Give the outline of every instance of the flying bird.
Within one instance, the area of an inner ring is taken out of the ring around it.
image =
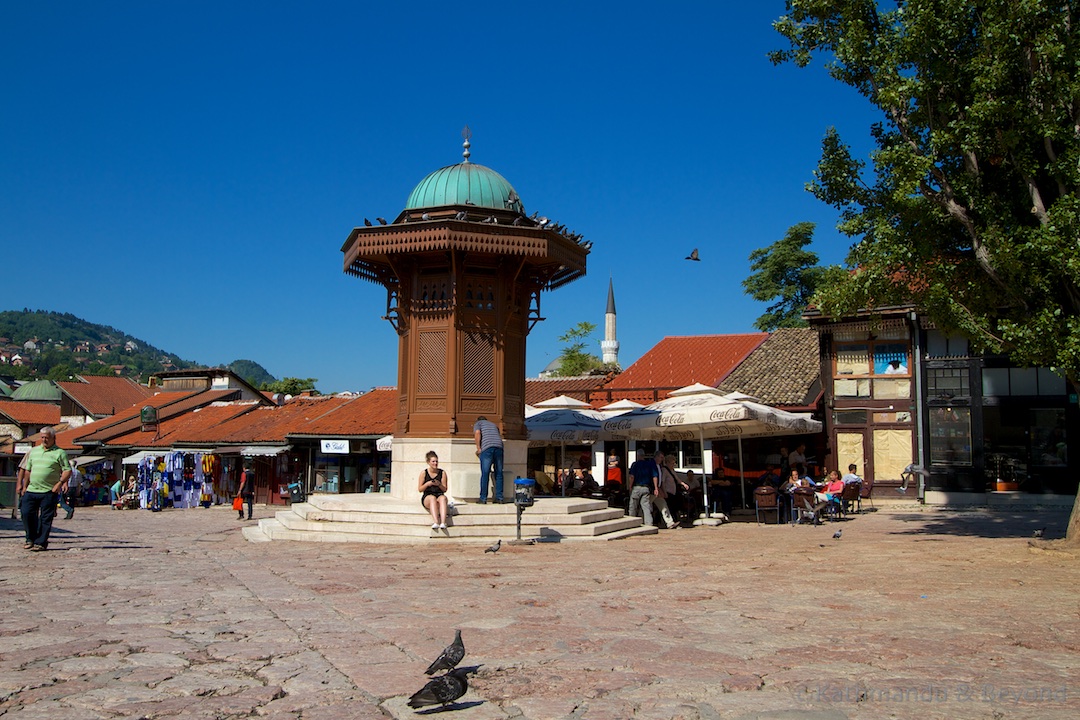
[[[364,226],[367,227],[371,227],[372,225],[371,221],[365,217],[364,220]]]
[[[434,678],[427,682],[423,688],[412,695],[408,703],[408,707],[417,708],[432,705],[439,705],[446,706],[464,695],[468,688],[466,669],[456,669],[448,673]]]
[[[463,658],[465,654],[465,649],[461,637],[461,631],[456,629],[454,641],[442,651],[442,652],[431,664],[424,673],[428,675],[431,675],[440,670],[451,670],[457,666]]]
[[[700,261],[699,253],[697,248],[694,248],[690,254],[690,255],[685,258],[687,260]]]
[[[388,224],[386,219],[382,217],[377,217],[376,219],[379,224],[384,226]]]
[[[842,533],[842,529],[838,529],[832,536],[834,540],[838,540],[841,539]]]
[[[1032,537],[1034,538],[1043,538],[1046,528],[1044,527],[1034,530]]]
[[[496,553],[500,550],[501,546],[501,537],[492,545],[485,549],[484,553]]]

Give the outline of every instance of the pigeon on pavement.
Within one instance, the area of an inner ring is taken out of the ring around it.
[[[1032,537],[1035,538],[1043,538],[1046,528],[1044,527],[1034,531]]]
[[[495,553],[499,551],[501,547],[501,537],[492,545],[485,549],[485,553]]]
[[[444,707],[464,695],[468,688],[466,669],[455,669],[446,674],[435,677],[428,681],[423,688],[411,696],[407,706],[414,708],[440,704]]]
[[[834,540],[838,540],[841,539],[842,533],[842,529],[838,529],[832,536]]]
[[[451,670],[459,664],[465,655],[465,649],[461,637],[461,631],[456,629],[454,641],[448,646],[441,653],[426,670],[424,674],[431,675],[440,670]]]

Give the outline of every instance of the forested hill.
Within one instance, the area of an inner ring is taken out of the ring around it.
[[[7,358],[7,363],[0,366],[0,374],[9,375],[21,380],[36,378],[64,380],[75,374],[123,375],[145,383],[149,376],[164,370],[197,368],[206,366],[179,357],[110,326],[95,324],[68,313],[24,309],[0,311],[0,353]],[[262,383],[276,380],[261,365],[249,360],[237,360],[229,367],[257,387]],[[10,361],[18,353],[27,364],[21,366],[13,365]],[[28,351],[24,344],[31,340],[38,346]]]

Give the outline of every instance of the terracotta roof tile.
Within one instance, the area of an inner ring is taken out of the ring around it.
[[[0,419],[7,416],[14,424],[27,425],[54,425],[60,422],[60,405],[36,402],[5,400],[0,400]]]
[[[105,376],[80,376],[81,381],[61,381],[56,384],[79,405],[95,416],[106,416],[115,415],[117,411],[125,409],[137,404],[144,404],[145,399],[152,395],[152,391],[147,387],[138,384],[128,378]]]
[[[240,394],[240,390],[205,390],[193,392],[163,392],[151,396],[144,401],[110,418],[83,426],[88,432],[75,435],[74,442],[92,444],[98,443],[113,444],[112,439],[141,428],[140,414],[142,406],[149,405],[158,408],[159,425],[173,417],[214,402],[233,399]]]
[[[758,398],[767,404],[777,406],[806,407],[814,405],[821,391],[818,335],[815,330],[807,328],[789,328],[777,330],[719,384],[718,388],[725,392],[741,392]]]
[[[715,387],[724,380],[732,370],[769,337],[766,333],[665,337],[644,355],[608,384],[609,390],[644,389],[671,390],[697,383]],[[624,394],[619,392],[618,397],[622,398]]]
[[[398,390],[392,387],[376,388],[337,407],[289,433],[295,436],[357,436],[361,435],[380,436],[392,433],[394,429],[398,404]]]
[[[584,401],[590,401],[595,393],[588,391],[595,391],[604,388],[610,380],[610,376],[606,375],[579,377],[563,377],[527,379],[525,385],[525,403],[532,405],[562,395],[566,395]]]

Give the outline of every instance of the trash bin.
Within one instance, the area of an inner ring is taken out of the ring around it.
[[[531,479],[518,477],[514,481],[515,495],[514,500],[516,506],[523,507],[532,506],[534,503],[535,481]]]
[[[301,503],[305,502],[306,498],[300,483],[293,483],[288,485],[290,503]]]

